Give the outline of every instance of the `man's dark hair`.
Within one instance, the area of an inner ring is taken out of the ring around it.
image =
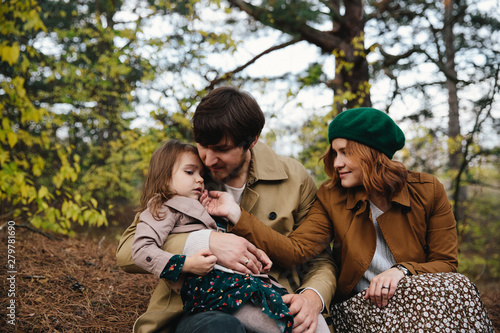
[[[249,93],[243,92],[234,87],[224,86],[215,89],[206,95],[200,102],[195,111],[193,118],[193,129],[195,141],[203,146],[215,145],[225,138],[232,138],[235,145],[248,149],[250,145],[261,132],[265,122],[265,117],[260,107],[257,102]]]

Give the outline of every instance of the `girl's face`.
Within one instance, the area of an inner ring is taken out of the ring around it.
[[[198,155],[191,152],[184,152],[178,157],[173,169],[172,178],[170,184],[170,186],[178,195],[187,197],[198,200],[204,190],[203,166]]]
[[[346,188],[350,188],[358,186],[363,185],[362,180],[362,171],[360,166],[346,155],[346,150],[347,140],[342,138],[337,138],[332,141],[331,147],[335,153],[334,162],[334,167],[337,171],[341,181],[341,185]]]

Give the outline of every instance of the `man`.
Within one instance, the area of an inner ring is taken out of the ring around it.
[[[265,121],[264,114],[253,97],[232,87],[219,87],[204,97],[196,109],[193,119],[193,130],[200,157],[214,179],[223,183],[225,190],[233,195],[245,213],[241,218],[257,218],[286,236],[302,222],[315,198],[316,187],[311,177],[300,163],[292,159],[280,156],[258,140]],[[335,268],[330,255],[316,258],[305,267],[287,271],[277,266],[269,273],[291,292],[300,291],[283,297],[294,317],[294,332],[315,332],[318,314],[328,306],[335,290]],[[183,333],[204,332],[244,332],[243,325],[232,316],[220,312],[210,311],[192,315],[183,315],[180,295],[173,293],[166,280],[161,280],[152,297],[147,311],[134,324],[134,332],[148,332],[159,331]],[[238,271],[249,273],[259,273],[261,266],[256,248],[243,238],[231,234],[204,230],[193,233],[171,235],[164,246],[169,252],[191,254],[200,249],[209,248],[218,259],[219,264]],[[141,272],[134,264],[131,257],[131,247],[138,218],[123,234],[117,252],[118,263],[126,272]]]

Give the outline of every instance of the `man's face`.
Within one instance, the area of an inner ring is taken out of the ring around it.
[[[224,138],[215,145],[203,146],[197,143],[198,152],[201,159],[204,164],[211,172],[214,178],[227,183],[232,178],[236,178],[239,174],[243,166],[248,159],[249,150],[244,150],[243,147],[235,146],[233,140],[230,138]]]

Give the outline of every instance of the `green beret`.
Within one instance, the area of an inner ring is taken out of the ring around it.
[[[404,133],[386,113],[376,109],[370,108],[355,108],[343,112],[336,116],[330,124],[328,131],[328,137],[330,144],[336,138],[342,138],[352,140],[373,148],[385,154],[391,159],[396,151],[404,147],[405,141]]]

